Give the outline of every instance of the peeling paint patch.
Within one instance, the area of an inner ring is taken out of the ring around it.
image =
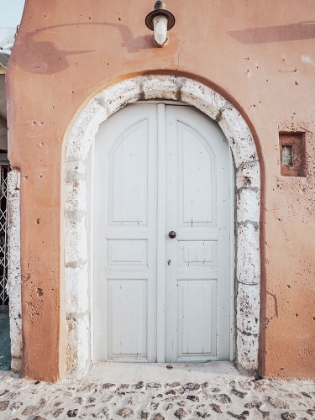
[[[314,66],[315,66],[315,60],[308,56],[304,55],[301,56],[301,61],[305,63],[310,64]]]

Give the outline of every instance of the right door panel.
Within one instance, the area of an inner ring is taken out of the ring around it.
[[[173,362],[217,360],[230,360],[231,327],[230,322],[231,301],[230,270],[230,235],[233,235],[233,226],[230,226],[230,205],[231,205],[229,148],[226,140],[218,125],[203,114],[193,108],[177,106],[166,106],[166,261],[166,347],[166,362]],[[172,239],[167,234],[171,231],[176,231],[176,237]]]

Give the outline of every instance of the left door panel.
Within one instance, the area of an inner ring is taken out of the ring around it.
[[[156,106],[152,105],[139,105],[135,107],[128,106],[112,116],[100,126],[95,142],[94,217],[94,225],[93,254],[94,258],[93,321],[93,361],[123,361],[156,362],[156,231],[157,209],[157,126]]]

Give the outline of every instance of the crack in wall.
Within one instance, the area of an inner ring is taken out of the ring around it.
[[[241,329],[237,328],[238,331],[242,334],[249,337],[253,337],[257,338],[258,336],[258,334],[254,334],[249,332],[243,331]]]
[[[269,295],[273,298],[274,302],[274,308],[275,312],[273,316],[268,318],[267,316],[266,318],[266,326],[268,326],[268,325],[272,319],[277,318],[278,318],[278,303],[276,295],[271,293],[268,291],[266,291],[267,295]]]

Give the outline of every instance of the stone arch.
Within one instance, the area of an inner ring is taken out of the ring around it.
[[[181,101],[195,107],[217,122],[226,136],[231,148],[235,164],[237,210],[236,223],[236,260],[235,264],[236,298],[236,364],[247,371],[256,371],[258,367],[259,324],[260,312],[260,255],[259,250],[260,220],[260,170],[258,156],[253,137],[246,122],[234,106],[212,89],[189,78],[158,75],[148,75],[125,80],[103,90],[88,103],[79,115],[66,137],[64,218],[65,236],[65,274],[67,333],[67,368],[70,375],[81,376],[85,373],[91,358],[90,354],[91,332],[90,325],[89,288],[91,273],[89,265],[89,219],[88,166],[89,154],[99,125],[125,105],[141,100],[159,99]]]

